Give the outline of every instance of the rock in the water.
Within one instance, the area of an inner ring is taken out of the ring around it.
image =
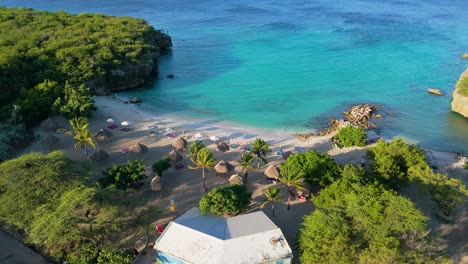
[[[134,97],[130,98],[130,103],[141,103],[143,100],[139,97]]]
[[[468,96],[465,96],[459,92],[459,89],[461,89],[460,84],[465,78],[468,78],[468,69],[465,70],[465,71],[460,77],[452,94],[452,98],[451,107],[452,111],[456,112],[467,118],[468,118]]]
[[[433,88],[429,88],[428,91],[430,93],[436,95],[441,96],[443,95],[442,91],[441,91],[438,89]]]
[[[468,59],[468,53],[465,53],[461,55],[461,58],[466,59]]]
[[[165,76],[168,78],[173,79],[175,77],[174,74],[169,74]]]
[[[170,36],[164,33],[160,32],[158,32],[156,38],[156,44],[159,48],[165,50],[163,49],[168,49],[172,47],[172,40]]]

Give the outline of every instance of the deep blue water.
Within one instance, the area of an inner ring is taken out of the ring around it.
[[[112,0],[86,1],[0,1],[5,6],[25,6],[43,10],[63,10],[74,13],[86,12],[139,17],[147,20],[156,28],[167,30],[173,39],[174,49],[160,58],[161,78],[148,88],[126,92],[125,96],[139,95],[145,98],[145,107],[157,106],[182,115],[193,115],[211,120],[224,120],[246,125],[291,131],[321,128],[330,116],[339,117],[341,112],[352,104],[366,102],[382,105],[382,133],[387,139],[396,136],[409,138],[425,147],[440,150],[468,152],[468,120],[450,111],[451,92],[460,74],[468,65],[468,60],[461,60],[460,55],[468,50],[468,1],[459,0],[445,1],[338,0],[334,1],[264,0],[257,1],[171,0],[153,1],[149,0],[131,1]],[[442,97],[431,96],[426,91],[429,87],[439,88],[446,94]],[[177,77],[172,80],[163,77],[171,72]]]

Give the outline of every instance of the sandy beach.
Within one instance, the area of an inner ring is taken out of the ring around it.
[[[245,146],[259,137],[267,141],[273,152],[267,157],[268,163],[250,172],[247,185],[252,194],[252,210],[259,210],[259,204],[264,200],[263,191],[273,183],[267,182],[263,173],[268,165],[282,163],[284,159],[274,153],[279,150],[296,152],[300,151],[315,150],[330,154],[340,165],[349,164],[359,164],[365,155],[366,148],[354,148],[332,149],[330,136],[312,138],[306,142],[298,141],[292,133],[267,131],[222,122],[190,119],[163,112],[146,113],[136,104],[125,104],[121,98],[110,96],[95,97],[98,109],[90,120],[90,130],[94,132],[103,128],[113,133],[111,140],[99,143],[99,148],[111,154],[107,160],[92,163],[94,177],[99,178],[103,170],[115,164],[123,164],[129,160],[143,159],[148,177],[144,187],[140,190],[130,191],[129,197],[137,205],[132,209],[136,213],[150,205],[156,206],[160,211],[150,225],[160,224],[164,225],[196,205],[201,197],[202,178],[200,170],[192,170],[187,167],[192,164],[186,152],[182,152],[184,168],[178,169],[173,167],[164,173],[162,178],[163,190],[156,192],[150,190],[149,183],[155,175],[151,170],[151,164],[162,158],[172,150],[172,143],[180,136],[188,138],[188,144],[194,141],[197,133],[203,134],[202,142],[213,151],[218,161],[224,160],[234,164],[236,171],[240,171],[237,162]],[[312,212],[314,208],[312,203],[293,200],[290,211],[286,211],[287,190],[280,185],[283,199],[276,204],[275,217],[272,217],[270,207],[266,206],[263,210],[282,230],[292,248],[297,264],[298,258],[296,240],[303,216]],[[434,220],[429,224],[436,232],[440,232],[449,242],[449,252],[456,263],[468,263],[468,208],[464,205],[457,208],[453,225],[444,225]],[[51,149],[36,141],[24,153],[33,151],[48,152],[55,149],[64,149],[66,155],[75,160],[89,160],[83,150],[74,150],[74,137],[38,128],[36,132],[43,137],[51,133],[59,138],[60,142]],[[456,177],[462,177],[467,185],[467,172],[457,160],[455,153],[433,152],[435,161],[440,171]],[[150,247],[144,248],[144,236],[135,234],[135,230],[128,230],[120,242],[146,250],[139,263],[152,263],[155,254]],[[433,214],[435,209],[430,199],[416,199],[419,195],[408,190],[405,195],[410,196],[427,216]],[[209,189],[228,183],[229,176],[233,174],[215,176],[215,172],[211,169],[206,176],[206,184]],[[217,150],[214,141],[208,138],[215,136],[221,141],[239,146],[224,153]],[[145,154],[125,153],[127,149],[138,143],[146,145],[149,149]],[[176,200],[176,211],[169,211],[171,197]],[[153,229],[148,241],[153,242],[158,234]],[[113,124],[117,126],[114,130],[107,127]],[[128,126],[120,125],[125,121],[129,122]],[[107,122],[110,118],[114,122]],[[255,160],[253,167],[257,165]]]

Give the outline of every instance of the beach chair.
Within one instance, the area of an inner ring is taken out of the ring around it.
[[[161,224],[157,224],[156,227],[156,228],[160,235],[161,234],[162,234],[164,230],[164,229]]]

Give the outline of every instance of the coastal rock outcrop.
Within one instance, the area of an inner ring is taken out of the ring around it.
[[[443,94],[441,90],[434,88],[429,88],[428,91],[430,94],[438,95],[439,96],[443,96]]]
[[[466,59],[468,59],[468,53],[465,53],[461,55],[461,58]]]
[[[129,99],[130,103],[141,103],[143,100],[139,97],[133,97]]]
[[[452,111],[456,112],[467,118],[468,118],[468,96],[465,96],[460,93],[461,87],[461,83],[463,79],[468,78],[468,69],[466,69],[462,74],[457,82],[457,83],[452,95],[453,96],[451,104],[451,107]]]
[[[146,54],[142,54],[140,59],[135,63],[128,63],[120,67],[110,70],[106,75],[92,78],[87,83],[97,95],[106,95],[112,92],[116,92],[143,86],[157,77],[159,69],[158,66],[158,59],[160,55],[160,50],[165,50],[172,47],[172,40],[170,36],[157,30],[154,40],[149,44],[153,46],[155,50],[148,51]]]

